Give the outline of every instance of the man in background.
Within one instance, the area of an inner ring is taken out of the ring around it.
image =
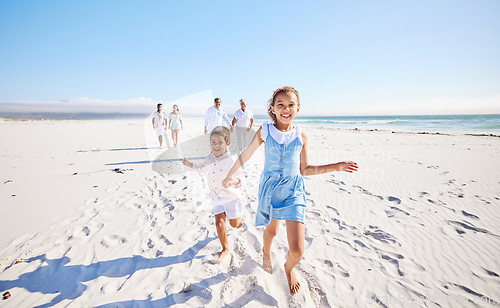
[[[231,132],[233,132],[233,126],[227,115],[226,109],[220,107],[221,105],[221,98],[215,98],[214,102],[214,106],[209,108],[206,113],[204,125],[204,135],[208,134],[216,127],[225,124],[231,128]]]
[[[251,140],[251,135],[250,131],[253,125],[254,121],[253,114],[251,110],[247,108],[245,99],[240,99],[240,108],[235,112],[234,117],[232,121],[232,126],[234,126],[236,130],[237,145],[239,152],[246,148],[249,144]]]
[[[163,147],[163,136],[165,133],[165,129],[167,125],[167,119],[163,112],[162,111],[162,104],[160,103],[158,104],[157,105],[157,110],[153,115],[152,122],[153,128],[155,131],[158,137],[160,148]]]

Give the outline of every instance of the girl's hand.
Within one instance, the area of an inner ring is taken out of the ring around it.
[[[224,188],[228,188],[233,179],[231,178],[226,178],[222,181],[222,185]]]
[[[358,170],[358,167],[356,163],[351,161],[345,161],[339,163],[339,171],[342,171],[350,173],[354,172]]]
[[[242,182],[241,179],[237,178],[236,178],[231,177],[231,178],[227,179],[229,178],[224,179],[222,183],[223,187],[227,188],[231,186],[233,186],[236,188],[238,188],[242,186]]]
[[[238,188],[242,186],[242,182],[241,179],[237,178],[233,179],[235,183],[233,184],[234,183],[229,183],[230,186],[235,186],[233,187]]]
[[[193,167],[193,163],[188,160],[188,159],[184,157],[182,160],[182,164],[184,165],[192,168]]]

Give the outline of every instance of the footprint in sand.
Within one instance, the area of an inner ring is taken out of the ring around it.
[[[462,214],[467,217],[470,217],[474,219],[479,219],[479,217],[473,214],[467,212],[463,210],[462,209]]]
[[[331,206],[327,205],[327,208],[332,210],[333,211],[338,215],[340,215],[337,209]]]
[[[389,196],[388,199],[388,201],[393,202],[397,204],[400,204],[401,202],[401,200],[399,198],[391,196]]]
[[[152,240],[153,239],[148,239],[147,246],[150,250],[151,249],[154,248],[154,244]]]
[[[475,226],[471,223],[464,220],[463,222],[447,220],[446,222],[449,224],[452,224],[456,226],[462,227],[462,228],[477,232],[488,234],[492,235],[496,237],[500,237],[498,235],[494,234],[487,230],[482,228],[479,228]]]
[[[124,244],[128,242],[126,238],[115,234],[114,234],[107,236],[103,237],[103,238],[100,244],[105,247],[108,248],[116,246],[118,244]]]
[[[489,275],[495,277],[500,277],[497,273],[494,272],[483,268],[487,273]]]
[[[358,189],[360,192],[365,194],[369,196],[373,196],[381,200],[385,199],[382,196],[378,195],[373,195],[372,193],[365,189],[360,186],[356,185],[353,186],[353,187]]]
[[[169,241],[164,235],[160,235],[159,238],[159,240],[163,242],[167,245],[173,245],[172,242]]]
[[[338,230],[342,230],[346,229],[343,225],[345,224],[338,219],[334,218],[332,218],[332,220],[336,225],[337,223],[338,229]]]
[[[85,226],[82,230],[82,232],[86,235],[84,236],[89,236],[90,234],[90,230],[88,226]]]
[[[328,307],[332,306],[328,301],[326,294],[323,290],[317,278],[312,275],[308,272],[299,267],[296,267],[297,272],[299,272],[302,279],[298,280],[306,283],[302,286],[301,284],[301,290],[307,291],[303,295],[307,296],[308,294],[309,299],[303,298],[307,301],[300,306],[307,306],[324,307]],[[289,302],[289,306],[295,307],[300,305],[296,302],[293,302],[294,298],[291,298],[292,302]],[[350,277],[347,272],[347,276],[343,275],[346,273],[340,273],[339,276]],[[352,286],[349,287],[353,290]]]
[[[365,230],[364,235],[369,236],[381,242],[388,244],[396,244],[400,246],[402,245],[397,241],[396,237],[389,233],[379,229],[376,230],[370,231],[366,231]]]
[[[398,212],[403,213],[408,216],[410,215],[409,213],[396,207],[391,206],[390,209],[385,211],[388,217],[392,217],[395,216]]]
[[[390,257],[390,256],[383,254],[382,253],[381,258],[388,261],[396,266],[397,271],[400,276],[404,276],[400,269],[399,262],[398,260]],[[400,260],[401,259],[405,257],[402,257],[404,256],[398,255]]]
[[[362,247],[363,248],[368,248],[364,243],[359,240],[354,240],[354,243]]]

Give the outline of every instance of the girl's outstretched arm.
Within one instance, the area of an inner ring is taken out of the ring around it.
[[[262,127],[257,130],[257,131],[252,141],[245,150],[241,153],[231,169],[229,171],[226,177],[222,182],[223,187],[228,187],[228,183],[231,181],[232,177],[239,169],[241,167],[247,162],[258,148],[264,142],[261,137],[261,131]]]
[[[308,162],[307,146],[308,144],[307,140],[307,136],[303,131],[302,133],[303,147],[300,158],[300,171],[303,176],[314,175],[326,173],[334,171],[343,171],[351,173],[357,171],[358,167],[356,163],[351,161],[345,161],[331,164],[323,165],[309,165]]]

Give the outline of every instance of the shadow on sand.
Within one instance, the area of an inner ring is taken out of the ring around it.
[[[86,150],[82,150],[76,151],[79,153],[97,152],[108,151],[130,151],[147,150],[151,150],[156,148],[148,147],[137,147],[135,148],[122,148],[108,149],[104,149]]]
[[[220,273],[212,277],[207,278],[197,283],[192,283],[179,292],[175,293],[169,294],[164,298],[156,300],[147,299],[143,300],[134,300],[110,303],[96,307],[100,308],[123,307],[169,307],[173,305],[185,303],[194,297],[199,297],[202,305],[208,305],[212,300],[213,296],[209,287],[217,284],[225,280],[230,277],[240,276],[238,275],[246,276],[250,275],[252,270],[260,265],[252,259],[247,257],[244,263],[241,267],[242,270],[236,269],[228,273]],[[237,299],[222,307],[242,307],[251,302],[257,302],[267,306],[273,306],[277,307],[278,303],[276,299],[270,295],[266,293],[262,286],[258,285],[254,282],[248,281],[247,289],[245,293]],[[220,296],[218,293],[216,296]]]
[[[67,265],[71,260],[65,256],[58,259],[48,259],[45,254],[25,260],[28,263],[38,260],[42,261],[42,266],[31,272],[22,274],[18,279],[0,281],[0,293],[15,288],[23,288],[33,293],[38,292],[45,294],[59,294],[48,303],[37,306],[35,307],[50,307],[66,299],[73,299],[77,298],[83,294],[88,287],[83,283],[102,277],[120,277],[129,276],[140,270],[165,267],[190,261],[190,260],[203,258],[203,256],[196,256],[200,250],[212,241],[217,237],[208,237],[185,250],[181,255],[153,258],[147,258],[140,256],[135,256],[113,260],[96,262],[89,265]]]

